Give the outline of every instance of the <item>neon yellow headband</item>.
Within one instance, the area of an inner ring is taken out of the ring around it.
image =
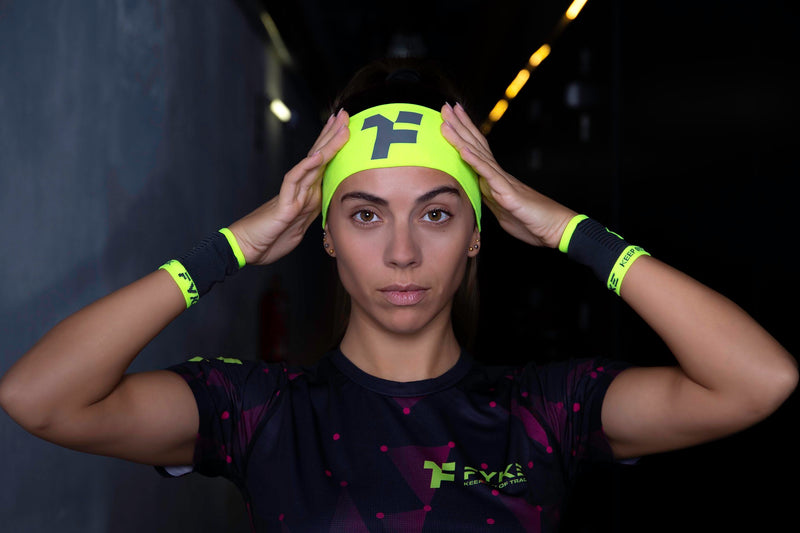
[[[403,103],[393,103],[371,107],[351,117],[349,124],[350,136],[348,141],[328,164],[324,172],[322,186],[322,225],[325,226],[329,204],[338,186],[349,176],[359,171],[376,168],[415,166],[441,170],[454,178],[462,187],[474,208],[477,226],[480,231],[481,205],[481,195],[476,173],[460,156],[458,152],[441,134],[440,128],[443,121],[440,112],[420,105]]]

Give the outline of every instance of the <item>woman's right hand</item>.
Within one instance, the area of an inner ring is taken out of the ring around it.
[[[307,157],[302,160],[285,175],[279,194],[246,216],[230,225],[228,229],[233,233],[244,255],[247,264],[267,265],[274,262],[291,252],[301,241],[307,229],[320,213],[321,205],[321,180],[324,167],[349,139],[349,117],[346,111],[340,110],[338,114],[329,118],[322,131],[310,150]]]

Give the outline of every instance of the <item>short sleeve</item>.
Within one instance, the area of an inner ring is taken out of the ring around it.
[[[558,453],[565,473],[570,479],[574,477],[582,461],[609,462],[613,460],[613,454],[602,427],[602,406],[606,391],[615,377],[629,366],[627,363],[602,359],[580,359],[556,363],[540,367],[531,366],[525,367],[522,394],[529,400],[528,407],[548,430],[551,452]]]
[[[200,424],[194,450],[193,470],[205,476],[223,476],[237,483],[241,482],[245,471],[250,444],[261,428],[267,422],[286,379],[286,373],[282,364],[271,364],[227,358],[205,359],[198,357],[168,369],[181,375],[191,388],[198,406]],[[159,468],[160,473],[174,475],[176,471]]]

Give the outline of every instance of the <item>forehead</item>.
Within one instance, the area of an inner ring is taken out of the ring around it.
[[[390,167],[364,170],[351,175],[342,182],[337,189],[334,198],[340,198],[343,194],[356,191],[368,192],[377,196],[388,198],[394,196],[410,196],[415,198],[438,187],[449,186],[456,188],[459,192],[459,197],[463,198],[467,197],[458,182],[450,175],[440,170],[423,167]]]

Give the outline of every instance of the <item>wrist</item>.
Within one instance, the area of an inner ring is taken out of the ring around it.
[[[629,243],[619,235],[609,230],[596,221],[584,215],[576,215],[567,224],[559,244],[559,250],[567,254],[572,259],[590,268],[600,280],[604,282],[608,289],[619,295],[622,282],[630,266],[640,257],[644,255],[651,255],[642,248]]]
[[[176,259],[170,260],[159,268],[167,271],[181,290],[188,308],[197,303],[201,297],[210,291],[214,284],[224,281],[226,277],[234,275],[245,263],[245,259],[234,235],[229,229],[224,228],[199,242],[188,252]]]

